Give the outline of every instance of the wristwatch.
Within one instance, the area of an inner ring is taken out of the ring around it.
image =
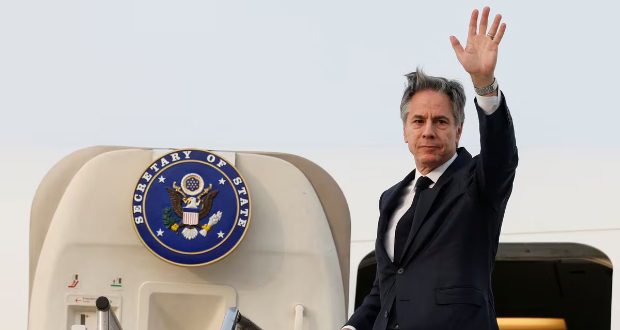
[[[492,84],[488,86],[482,88],[478,88],[474,86],[476,94],[481,95],[486,95],[495,92],[498,88],[498,84],[496,78],[494,78],[494,80]]]

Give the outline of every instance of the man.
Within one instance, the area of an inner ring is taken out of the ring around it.
[[[399,183],[384,192],[380,199],[380,213],[375,251],[377,262],[377,276],[371,291],[343,329],[368,330],[384,330],[388,329],[411,330],[453,329],[464,330],[498,329],[491,286],[491,277],[505,208],[511,192],[518,160],[513,124],[503,95],[498,89],[494,74],[499,44],[506,28],[498,14],[487,33],[488,18],[490,9],[485,7],[477,30],[478,10],[472,12],[466,49],[451,35],[451,42],[460,63],[471,76],[477,95],[475,102],[480,123],[481,153],[474,158],[463,148],[457,148],[463,126],[465,98],[464,90],[460,83],[442,78],[429,77],[420,72],[410,74],[401,105],[404,139],[415,159],[416,168]]]

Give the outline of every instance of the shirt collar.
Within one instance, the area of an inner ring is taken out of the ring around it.
[[[438,181],[441,176],[446,170],[454,161],[457,157],[458,153],[455,153],[452,158],[447,161],[443,164],[436,168],[426,175],[424,175],[433,181],[434,182],[430,186],[431,189]],[[416,168],[416,170],[415,177],[413,181],[410,189],[413,189],[415,187],[415,183],[417,179],[421,177],[420,171]]]

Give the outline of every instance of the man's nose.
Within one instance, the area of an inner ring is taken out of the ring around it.
[[[424,127],[423,136],[425,138],[429,138],[431,139],[435,137],[435,128],[432,122],[431,121],[427,121]]]

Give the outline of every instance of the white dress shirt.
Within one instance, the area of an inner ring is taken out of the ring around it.
[[[391,216],[387,228],[385,240],[385,248],[389,257],[393,262],[394,256],[395,233],[398,222],[411,206],[416,193],[415,192],[415,184],[419,178],[423,176],[420,171],[416,169],[415,177],[402,192],[399,201],[398,205]],[[455,153],[452,158],[426,175],[426,176],[434,182],[429,187],[431,190],[440,177],[456,158],[457,154]]]
[[[417,168],[413,181],[409,183],[405,189],[400,193],[399,202],[394,212],[391,216],[389,221],[385,239],[385,248],[390,259],[393,261],[394,253],[395,232],[398,222],[411,205],[415,196],[415,182],[422,176]],[[498,88],[498,96],[491,96],[487,97],[483,96],[476,96],[476,98],[480,107],[487,115],[491,115],[498,108],[501,101],[501,93]],[[456,152],[452,158],[426,175],[426,176],[434,182],[429,187],[430,190],[438,181],[441,176],[457,157]],[[341,329],[357,330],[353,326],[346,326]]]

